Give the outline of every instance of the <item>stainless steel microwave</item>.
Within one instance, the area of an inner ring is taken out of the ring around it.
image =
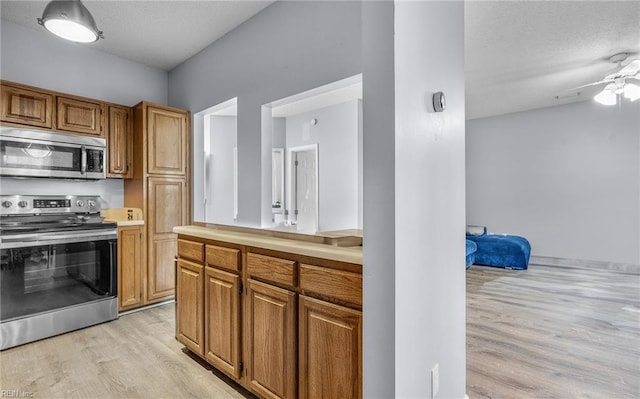
[[[105,179],[106,140],[101,138],[38,130],[31,130],[16,128],[0,127],[0,176],[61,178],[68,179]]]

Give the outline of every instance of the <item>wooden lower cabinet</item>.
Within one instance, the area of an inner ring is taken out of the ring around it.
[[[142,270],[141,270],[143,251],[142,242],[142,230],[143,226],[124,226],[118,228],[118,310],[123,311],[143,305],[142,290]]]
[[[176,334],[179,341],[192,351],[202,356],[204,352],[204,339],[203,306],[204,306],[203,295],[204,265],[199,264],[181,259],[177,261],[176,323]]]
[[[207,266],[205,270],[205,297],[204,301],[205,311],[205,358],[212,364],[222,371],[235,378],[239,378],[241,374],[240,355],[240,305],[241,285],[240,276]]]
[[[299,399],[316,398],[360,398],[362,394],[362,312],[349,308],[301,295],[299,299],[299,342],[298,346],[299,356]]]
[[[352,264],[312,258],[235,244],[197,238],[180,234],[178,238],[176,329],[176,338],[193,352],[260,398],[272,399],[319,398],[362,398],[362,290],[360,266]]]
[[[247,328],[245,339],[247,378],[251,389],[262,397],[267,398],[296,398],[296,341],[296,294],[290,291],[252,280],[248,280],[248,300],[246,312]]]

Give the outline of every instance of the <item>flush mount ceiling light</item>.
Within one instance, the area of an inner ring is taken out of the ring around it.
[[[610,62],[617,63],[620,70],[607,76],[603,79],[599,81],[572,89],[574,90],[586,87],[607,84],[594,98],[595,101],[604,105],[616,105],[621,96],[631,101],[635,101],[640,99],[640,60],[636,59],[628,63],[625,67],[621,68],[622,64],[630,54],[626,53],[620,53],[609,58]]]
[[[98,30],[95,21],[90,13],[80,0],[53,0],[45,7],[42,18],[37,19],[39,24],[52,33],[58,36],[71,41],[82,43],[89,43],[97,41],[100,38],[104,38],[102,31]]]

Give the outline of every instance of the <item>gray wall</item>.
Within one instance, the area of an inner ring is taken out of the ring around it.
[[[131,106],[143,100],[166,104],[168,92],[168,74],[164,71],[152,68],[97,50],[88,45],[75,44],[56,37],[37,26],[38,30],[23,27],[2,19],[0,26],[1,42],[0,75],[2,79],[62,92]]]
[[[286,118],[286,148],[296,147],[318,143],[318,188],[319,194],[318,215],[318,231],[327,231],[360,228],[358,224],[358,217],[360,205],[358,195],[359,160],[358,143],[358,121],[360,101],[356,99],[351,101],[307,112]],[[314,126],[310,126],[310,121],[313,117],[319,122]],[[290,181],[291,177],[287,173],[286,180]],[[288,206],[290,215],[293,210]]]
[[[0,62],[0,78],[5,80],[126,105],[133,105],[142,100],[147,100],[167,104],[168,76],[166,72],[141,65],[94,49],[88,46],[66,42],[48,33],[43,29],[29,29],[2,19],[0,26],[1,49]],[[101,195],[107,202],[106,207],[123,207],[123,180],[111,179],[95,182],[84,182],[46,179],[42,180],[23,180],[3,178],[1,182],[3,194],[82,194]]]
[[[530,111],[467,121],[467,224],[487,225],[490,232],[518,234],[527,237],[532,244],[532,255],[588,260],[640,264],[640,102],[632,103],[625,100],[620,106],[607,107],[588,101]]]
[[[263,146],[261,105],[357,74],[361,69],[360,3],[356,2],[276,2],[169,73],[169,101],[171,105],[197,112],[233,97],[238,97],[238,129],[239,207],[238,224],[260,226],[264,219],[271,221],[271,190],[270,173],[262,173],[263,168],[271,168],[270,152],[271,144]],[[200,162],[195,156],[194,163]]]
[[[431,369],[439,364],[439,398],[463,398],[465,394],[465,336],[466,278],[464,257],[465,167],[464,34],[464,2],[418,2],[396,1],[395,6],[395,238],[396,333],[396,385],[395,398],[431,398]],[[446,111],[434,113],[430,98],[435,91],[443,91],[446,96]]]
[[[396,303],[395,266],[395,200],[395,145],[394,46],[394,2],[370,1],[362,4],[362,48],[363,102],[363,215],[363,261],[363,397],[386,399],[395,397],[396,383],[396,363],[403,360],[395,356]],[[424,339],[415,344],[427,344]]]

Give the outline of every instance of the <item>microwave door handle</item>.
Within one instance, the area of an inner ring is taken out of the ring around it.
[[[85,146],[83,144],[81,147],[81,168],[80,173],[82,174],[86,174],[87,164],[87,151]]]

